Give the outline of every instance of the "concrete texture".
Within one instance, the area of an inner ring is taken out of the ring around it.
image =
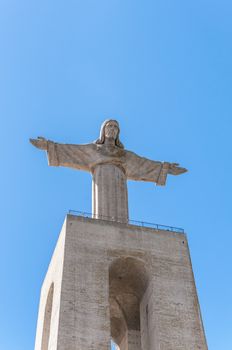
[[[149,228],[85,218],[68,215],[62,230],[42,288],[38,321],[35,350],[109,350],[111,337],[118,344],[121,350],[207,350],[206,342],[203,329],[186,236],[179,233],[164,231],[159,231]]]

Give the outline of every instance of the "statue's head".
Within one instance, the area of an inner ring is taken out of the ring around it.
[[[110,138],[115,140],[115,144],[117,147],[124,148],[123,144],[121,143],[119,139],[119,135],[120,131],[119,124],[116,120],[109,119],[109,120],[104,121],[101,127],[99,140],[98,138],[96,141],[96,144],[104,144],[106,138]]]

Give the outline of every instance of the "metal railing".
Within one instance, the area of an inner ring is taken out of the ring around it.
[[[153,223],[143,221],[131,220],[129,219],[126,223],[125,220],[120,220],[120,218],[116,218],[112,217],[95,215],[90,213],[73,210],[69,210],[68,214],[94,219],[98,219],[106,221],[111,221],[126,224],[124,223],[138,226],[143,227],[153,228],[157,230],[172,231],[170,232],[184,233],[184,229],[182,228]]]

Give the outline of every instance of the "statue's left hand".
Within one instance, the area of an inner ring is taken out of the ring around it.
[[[30,139],[30,142],[36,147],[43,150],[47,150],[48,146],[48,142],[45,138],[41,137],[36,138],[38,139]]]
[[[173,175],[177,175],[187,172],[187,169],[185,168],[179,167],[179,164],[177,163],[171,163],[170,162],[169,167],[168,173]]]

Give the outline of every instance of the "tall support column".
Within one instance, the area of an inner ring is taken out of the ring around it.
[[[92,212],[94,218],[106,219],[114,221],[119,221],[124,223],[128,223],[128,196],[127,189],[126,176],[123,170],[119,167],[115,165],[109,164],[100,165],[96,166],[93,172],[92,189]]]

